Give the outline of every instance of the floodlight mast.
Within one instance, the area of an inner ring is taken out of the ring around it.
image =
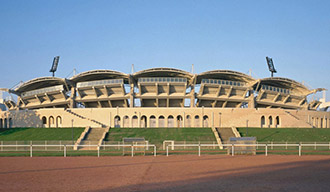
[[[53,72],[52,73],[53,78],[55,75],[55,73],[57,69],[59,61],[60,56],[55,56],[57,57],[54,57],[52,66],[49,72]]]
[[[266,59],[268,66],[269,70],[271,73],[271,77],[273,77],[273,73],[277,73],[277,72],[274,66],[272,58],[268,57],[266,57]]]

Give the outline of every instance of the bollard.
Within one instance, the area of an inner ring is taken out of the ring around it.
[[[299,142],[299,156],[301,156],[301,144]]]
[[[156,156],[156,146],[154,146],[154,156]]]
[[[64,157],[66,157],[66,145],[64,145]]]
[[[268,156],[268,145],[266,143],[265,150],[265,156]]]
[[[201,154],[201,146],[199,142],[198,151],[198,156],[202,155]]]
[[[98,152],[97,156],[100,157],[100,146],[99,145],[97,146]]]
[[[166,156],[170,155],[167,153],[169,153],[168,150],[168,144],[166,147]]]

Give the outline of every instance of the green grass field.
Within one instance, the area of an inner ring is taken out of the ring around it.
[[[0,141],[38,141],[49,140],[47,141],[56,140],[71,140],[72,138],[72,129],[70,128],[12,128],[10,129],[0,129]],[[74,128],[74,138],[76,141],[84,130],[84,128]]]
[[[277,142],[330,142],[330,129],[326,129],[306,128],[276,128],[278,129],[272,128],[248,128],[248,131],[246,131],[246,128],[237,128],[242,137],[249,136],[256,137],[258,142],[270,142],[268,141]],[[246,132],[248,132],[248,135],[246,135]]]
[[[211,128],[138,128],[111,128],[109,133],[105,139],[107,141],[122,141],[123,138],[128,137],[144,137],[151,144],[161,145],[164,140],[187,141],[208,141],[212,142],[216,140]]]

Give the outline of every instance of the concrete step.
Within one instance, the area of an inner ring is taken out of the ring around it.
[[[228,143],[230,137],[235,137],[235,135],[232,130],[231,128],[217,128],[218,134],[219,132],[219,136],[221,139],[223,144],[224,143]]]

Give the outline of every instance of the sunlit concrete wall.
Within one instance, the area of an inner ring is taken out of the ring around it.
[[[270,109],[260,108],[262,109],[247,108],[198,108],[137,108],[85,108],[65,109],[61,108],[33,110],[11,111],[0,112],[0,123],[1,127],[69,127],[84,127],[88,126],[95,127],[104,127],[108,126],[113,127],[233,127],[258,127],[269,128],[293,127],[306,128],[310,127],[325,128],[330,128],[330,112],[325,112],[301,110]]]

